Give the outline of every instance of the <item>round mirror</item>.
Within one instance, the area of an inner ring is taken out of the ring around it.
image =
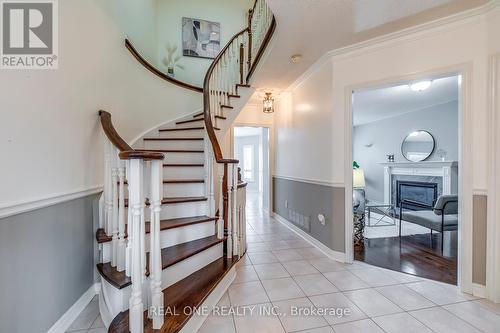
[[[404,139],[401,147],[402,153],[405,158],[410,161],[417,162],[426,160],[432,153],[434,149],[435,145],[434,139],[430,133],[426,131],[413,131]]]

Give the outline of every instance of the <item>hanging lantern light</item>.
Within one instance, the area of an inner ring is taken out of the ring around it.
[[[274,113],[274,98],[271,97],[272,93],[268,93],[270,92],[264,94],[266,95],[266,96],[263,101],[263,112],[266,113]]]

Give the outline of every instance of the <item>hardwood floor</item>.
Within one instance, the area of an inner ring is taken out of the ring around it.
[[[355,247],[354,251],[356,260],[360,260],[372,265],[443,282],[456,285],[457,281],[457,231],[445,233],[444,250],[441,255],[441,235],[433,232],[432,239],[430,234],[423,234],[407,236],[403,236],[400,241],[399,237],[365,239],[364,246]]]

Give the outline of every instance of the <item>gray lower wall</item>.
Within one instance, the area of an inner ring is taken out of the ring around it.
[[[473,198],[473,282],[478,284],[485,285],[486,283],[486,263],[487,241],[487,195],[474,195]]]
[[[92,195],[86,197],[6,218],[0,220],[0,332],[19,333],[27,333],[45,332],[94,284],[94,245],[93,204],[98,195]]]
[[[310,224],[310,230],[306,232],[333,250],[345,253],[345,191],[343,187],[333,187],[285,179],[273,176],[273,211],[279,215],[290,221],[293,220],[293,215],[298,213],[304,217],[308,217]],[[318,214],[323,214],[326,218],[326,226],[321,225],[317,217]],[[288,201],[288,209],[285,205],[285,200]]]

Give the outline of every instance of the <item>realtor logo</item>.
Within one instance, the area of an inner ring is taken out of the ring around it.
[[[57,49],[57,0],[36,0],[26,1],[0,0],[1,7],[2,29],[1,37],[2,41],[0,69],[56,69],[58,64]]]

